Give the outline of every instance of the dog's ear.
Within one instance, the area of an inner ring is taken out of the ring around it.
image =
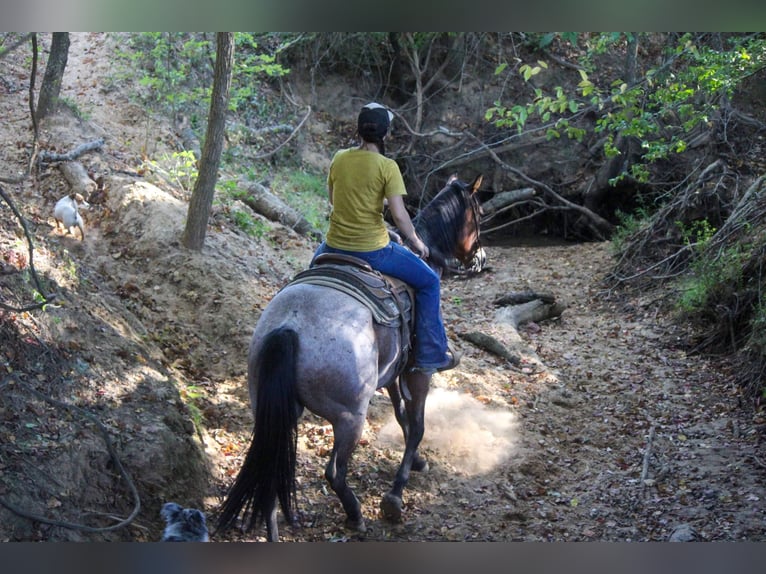
[[[183,512],[185,522],[195,528],[195,529],[202,530],[206,527],[206,521],[205,517],[203,513],[197,509],[184,509]]]
[[[183,509],[180,505],[170,502],[163,505],[160,513],[167,523],[176,522],[180,516]]]

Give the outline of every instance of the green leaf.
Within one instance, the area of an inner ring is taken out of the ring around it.
[[[534,75],[538,74],[542,69],[538,66],[532,67],[527,64],[523,64],[519,69],[525,81],[527,81]]]
[[[542,36],[540,40],[539,45],[540,48],[544,48],[551,44],[556,34],[554,33],[547,33]]]
[[[546,132],[546,138],[549,140],[556,138],[554,139],[559,139],[560,135],[559,131],[552,128],[549,128]]]
[[[532,71],[530,67],[528,65],[521,68],[523,77],[525,81],[528,81],[532,75]]]

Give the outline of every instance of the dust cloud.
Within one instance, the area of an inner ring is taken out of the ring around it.
[[[435,452],[460,473],[471,476],[488,472],[510,458],[517,450],[518,438],[518,422],[515,414],[507,411],[489,408],[469,395],[436,387],[430,390],[426,404],[425,435],[421,444],[421,450]],[[403,441],[399,427],[392,415],[379,432],[378,441],[401,449]]]

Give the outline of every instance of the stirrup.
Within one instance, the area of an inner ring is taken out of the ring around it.
[[[445,365],[436,369],[439,372],[456,368],[459,364],[462,357],[462,353],[455,353],[452,349],[448,349],[447,353],[446,353],[450,361]]]
[[[446,353],[447,357],[447,361],[443,364],[436,366],[414,366],[409,370],[414,372],[433,373],[453,369],[458,366],[462,357],[462,353],[458,353],[449,346]]]

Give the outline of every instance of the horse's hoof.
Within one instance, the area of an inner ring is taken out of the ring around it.
[[[366,533],[367,529],[365,522],[363,518],[357,519],[346,519],[345,524],[347,529],[354,530],[360,533]]]
[[[384,517],[386,519],[393,522],[398,522],[401,520],[402,510],[402,500],[401,498],[390,493],[387,493],[381,501],[380,507]]]
[[[424,458],[418,456],[415,457],[411,466],[411,470],[419,472],[427,472],[429,469],[428,461]]]

